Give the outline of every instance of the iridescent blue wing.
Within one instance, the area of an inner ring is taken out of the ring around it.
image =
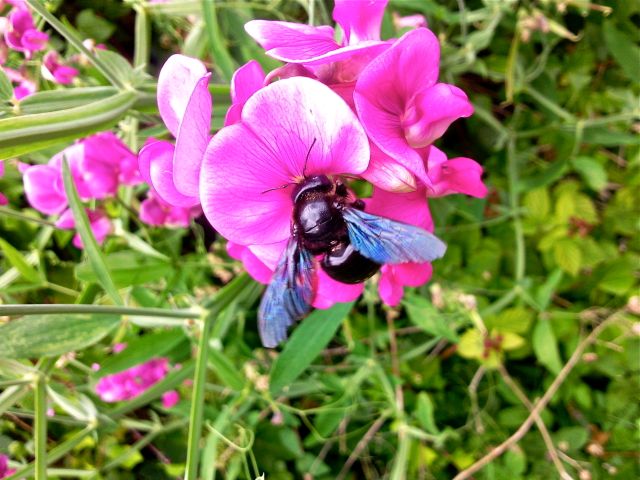
[[[258,324],[260,336],[264,347],[274,348],[287,337],[287,329],[297,321],[309,313],[314,294],[315,282],[315,266],[313,256],[299,244],[298,238],[293,235],[279,261],[270,283],[263,296],[258,313]]]
[[[350,242],[357,251],[369,259],[381,264],[396,264],[408,262],[425,262],[432,261],[443,256],[446,250],[446,245],[434,235],[419,227],[399,222],[375,215],[347,206],[342,213],[346,223]]]

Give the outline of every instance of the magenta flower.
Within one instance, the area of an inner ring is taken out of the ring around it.
[[[28,9],[16,8],[9,14],[9,27],[5,32],[5,40],[8,46],[15,50],[24,52],[28,59],[33,53],[44,49],[45,45],[49,38],[46,33],[38,31],[35,26],[32,15]]]
[[[203,211],[214,228],[234,244],[230,248],[230,255],[245,262],[249,271],[257,280],[265,282],[271,277],[266,270],[273,272],[290,236],[293,207],[291,192],[295,185],[307,176],[320,175],[358,175],[366,169],[369,157],[368,141],[352,110],[335,93],[321,83],[307,78],[298,77],[279,81],[256,92],[244,105],[240,122],[222,129],[211,141],[202,166],[200,189]],[[338,289],[323,272],[318,272],[317,298],[320,305],[326,305],[322,298],[355,298],[361,293],[362,285],[341,285]]]
[[[0,206],[7,205],[8,203],[8,201],[6,197],[1,193],[0,194]],[[1,178],[4,174],[4,169],[5,169],[4,165],[4,161],[0,161],[0,176]]]
[[[113,227],[108,217],[100,210],[85,209],[88,217],[91,230],[98,244],[102,244],[106,238],[112,231]],[[66,209],[62,214],[55,224],[58,228],[68,230],[75,229],[75,220],[71,209]],[[84,247],[80,234],[76,233],[73,238],[73,245],[82,250]]]
[[[60,84],[65,85],[71,84],[74,78],[79,74],[78,70],[72,67],[65,65],[60,61],[58,52],[51,50],[45,54],[43,58],[42,71],[43,77],[50,81]]]
[[[8,463],[8,458],[5,454],[0,454],[0,479],[7,477],[11,475],[17,471],[14,469],[9,468]]]
[[[141,220],[148,225],[162,227],[188,227],[190,223],[191,219],[195,218],[201,214],[200,206],[196,206],[184,208],[169,204],[164,201],[154,192],[150,191],[146,199],[141,202],[139,215]]]
[[[428,150],[427,167],[432,183],[432,187],[428,191],[427,196],[436,197],[459,193],[479,198],[484,198],[487,194],[487,188],[482,180],[483,169],[478,163],[471,159],[462,157],[454,158],[448,160],[445,153],[432,145]]]
[[[60,164],[53,161],[55,157],[47,164],[30,166],[25,169],[23,175],[24,192],[30,205],[35,209],[44,214],[49,215],[54,215],[62,213],[68,206],[67,198],[65,192],[60,169]]]
[[[374,58],[361,73],[355,86],[354,99],[359,117],[370,139],[388,156],[415,175],[426,185],[431,184],[417,149],[428,146],[441,136],[452,122],[458,118],[471,116],[473,108],[462,90],[449,84],[438,83],[440,47],[436,36],[424,27],[405,33],[391,48]]]
[[[169,371],[169,362],[167,358],[162,357],[151,360],[118,373],[102,377],[95,386],[95,391],[102,401],[110,403],[132,399],[143,393],[166,376]],[[176,391],[166,392],[163,396],[163,407],[168,408],[174,405],[178,399]]]
[[[245,26],[245,30],[266,50],[266,54],[285,62],[300,63],[309,66],[317,66],[333,62],[350,61],[335,68],[331,72],[323,71],[315,72],[319,78],[334,77],[333,81],[325,83],[337,83],[341,81],[352,81],[360,68],[374,56],[388,48],[389,44],[380,40],[380,27],[387,0],[372,0],[355,2],[351,0],[336,0],[333,15],[335,21],[341,26],[344,33],[344,40],[339,44],[334,38],[335,33],[333,27],[323,26],[318,27],[288,22],[257,20],[250,21]],[[334,81],[339,77],[340,81]]]
[[[148,142],[139,153],[140,170],[144,179],[153,186],[163,200],[169,204],[186,207],[198,204],[200,166],[210,137],[212,102],[208,87],[210,74],[199,60],[182,55],[173,55],[165,63],[160,73],[158,83],[158,105],[160,114],[168,129],[176,139],[175,149],[169,142]]]
[[[36,84],[25,76],[23,74],[21,71],[12,69],[7,67],[2,67],[7,76],[11,82],[18,85],[14,89],[14,97],[16,100],[20,100],[25,97],[32,94],[36,91]]]

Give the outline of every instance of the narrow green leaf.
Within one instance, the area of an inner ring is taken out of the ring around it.
[[[13,88],[11,82],[4,71],[0,67],[0,101],[10,101],[13,97]]]
[[[285,345],[283,350],[274,364],[270,376],[270,391],[275,394],[294,381],[311,363],[330,341],[345,317],[353,307],[353,303],[340,303],[327,310],[316,310],[298,325]]]
[[[0,326],[0,356],[6,358],[29,358],[58,355],[85,348],[99,341],[120,323],[118,315],[74,315],[56,314],[24,317]]]
[[[63,110],[0,119],[0,160],[4,160],[59,144],[59,143],[76,139],[111,127],[124,116],[136,101],[136,94],[130,91],[119,93],[99,101]]]
[[[603,25],[603,31],[605,44],[611,54],[630,80],[636,82],[640,77],[640,47],[633,42],[632,37],[615,28],[612,20],[606,20]]]
[[[50,12],[40,0],[27,0],[28,4],[40,15],[62,36],[73,46],[87,57],[112,85],[123,90],[125,86],[115,73],[99,58],[90,50],[84,46],[81,39]]]
[[[416,404],[415,415],[422,428],[429,433],[438,435],[439,431],[434,419],[434,408],[432,400],[428,393],[424,392],[420,392],[417,397]]]
[[[9,263],[18,270],[21,275],[29,282],[37,284],[42,282],[43,280],[37,270],[30,265],[18,250],[16,250],[13,246],[0,237],[0,247]]]
[[[209,355],[209,362],[220,379],[225,385],[237,391],[242,390],[245,384],[245,378],[240,373],[239,369],[234,366],[231,362],[224,354],[225,353],[215,350],[210,350]]]
[[[220,31],[219,22],[216,11],[215,0],[202,0],[202,4],[203,16],[205,20],[209,43],[209,47],[214,61],[214,66],[221,72],[221,77],[225,80],[230,80],[233,74],[235,69],[233,61],[226,47],[226,42]]]
[[[134,8],[136,12],[135,31],[134,58],[133,63],[135,67],[145,66],[149,64],[151,32],[149,18],[145,8],[136,4]]]
[[[541,310],[543,311],[547,309],[551,302],[552,297],[561,281],[563,277],[563,272],[559,269],[555,269],[548,277],[544,284],[539,287],[535,296],[537,302],[540,306]]]
[[[186,335],[180,330],[174,329],[161,331],[156,333],[146,334],[133,340],[127,342],[127,348],[123,351],[116,355],[110,356],[106,361],[102,362],[100,370],[97,372],[96,377],[100,377],[119,372],[131,367],[145,362],[153,358],[162,356],[169,352],[181,342],[187,339]]]
[[[84,245],[84,249],[96,275],[97,280],[117,305],[123,305],[123,301],[118,292],[106,266],[98,245],[94,237],[84,208],[81,202],[74,184],[68,164],[66,159],[63,159],[62,166],[65,191],[75,220],[75,225]]]
[[[88,105],[117,94],[119,90],[110,86],[96,86],[94,87],[83,87],[43,91],[35,93],[23,98],[19,103],[19,109],[21,114],[30,114],[51,112],[61,110],[72,108],[84,105]]]

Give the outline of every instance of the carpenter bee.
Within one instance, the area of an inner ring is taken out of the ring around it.
[[[272,349],[286,338],[288,327],[309,313],[315,292],[317,263],[332,278],[343,283],[360,283],[375,274],[383,264],[398,264],[408,262],[427,262],[443,257],[447,246],[434,235],[418,227],[395,221],[365,212],[364,202],[355,198],[340,179],[333,180],[323,174],[306,178],[293,189],[292,198],[294,205],[290,239],[279,261],[259,307],[258,318],[259,332],[263,345]],[[315,256],[323,256],[318,263]]]

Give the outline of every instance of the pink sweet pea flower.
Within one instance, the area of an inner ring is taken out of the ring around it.
[[[265,75],[259,62],[252,60],[239,68],[235,71],[231,80],[231,96],[232,104],[226,115],[224,125],[227,126],[240,121],[242,109],[247,100],[257,91],[265,85]]]
[[[9,27],[5,32],[5,40],[8,46],[15,50],[24,52],[26,57],[30,58],[32,53],[44,49],[45,45],[49,38],[47,34],[36,29],[31,13],[28,9],[17,8],[13,10],[9,16]]]
[[[180,401],[180,397],[177,391],[173,390],[166,392],[161,396],[162,404],[163,408],[169,409],[176,405]]]
[[[152,190],[146,199],[141,202],[139,215],[141,220],[148,225],[162,227],[188,227],[190,223],[191,219],[195,218],[201,214],[200,206],[196,206],[184,208],[169,204],[164,201]]]
[[[98,210],[85,209],[89,220],[91,230],[98,244],[102,244],[106,238],[112,231],[113,227],[108,217],[102,212]],[[63,229],[75,229],[75,220],[71,209],[64,211],[60,217],[55,223],[56,227]],[[76,248],[83,249],[84,247],[80,234],[76,233],[73,238],[73,244]]]
[[[198,204],[200,170],[203,157],[210,138],[212,103],[208,87],[210,75],[200,60],[177,54],[170,57],[161,69],[158,81],[158,105],[160,114],[168,129],[176,139],[175,149],[169,142],[147,142],[140,152],[138,158],[142,177],[155,188],[161,198],[169,204],[181,206],[192,206]]]
[[[10,476],[14,473],[17,471],[14,469],[9,468],[8,463],[8,458],[5,454],[0,454],[0,479]]]
[[[428,190],[427,195],[431,197],[436,197],[459,193],[479,198],[484,198],[487,194],[487,188],[482,180],[483,168],[475,161],[471,159],[462,157],[447,159],[446,154],[432,145],[429,149],[427,161],[427,167],[432,183],[432,188]]]
[[[169,362],[167,358],[162,357],[151,360],[118,373],[102,377],[95,386],[95,391],[102,401],[110,403],[132,399],[136,397],[164,378],[169,371]],[[173,398],[169,397],[166,401],[170,408],[172,401],[177,399],[173,395]]]
[[[23,176],[24,191],[30,205],[35,209],[44,214],[51,215],[61,214],[66,208],[68,204],[66,195],[59,166],[51,161],[47,164],[30,166],[25,169]]]
[[[200,191],[203,210],[208,220],[219,233],[235,244],[230,253],[250,265],[250,271],[261,270],[253,275],[263,282],[268,277],[262,266],[249,263],[257,259],[270,271],[274,270],[290,236],[293,207],[291,193],[295,185],[307,176],[320,175],[360,174],[366,169],[369,158],[368,142],[361,126],[348,106],[331,89],[312,79],[297,77],[279,81],[260,90],[250,97],[243,108],[240,122],[224,128],[212,139],[204,159],[200,180]],[[331,287],[319,272],[316,297],[332,297]],[[334,295],[353,290],[359,295],[362,286],[348,286],[340,284],[341,291],[333,287]],[[237,245],[248,247],[250,253],[243,252]]]
[[[64,85],[71,84],[73,80],[79,73],[77,69],[63,64],[60,61],[58,52],[51,50],[43,56],[42,73],[43,77],[52,82]]]
[[[417,191],[406,193],[392,193],[378,188],[374,188],[373,196],[366,201],[368,212],[408,224],[415,225],[431,232],[433,231],[433,224],[425,196],[423,191]],[[425,283],[431,278],[432,268],[430,263],[414,263],[410,262],[396,265],[383,265],[380,271],[379,292],[381,298],[386,305],[394,306],[398,305],[403,295],[405,286],[417,287]]]
[[[7,67],[3,67],[3,71],[4,71],[11,82],[18,85],[14,89],[14,97],[16,100],[20,100],[25,97],[32,94],[36,91],[36,84],[32,81],[25,77],[21,71],[12,69]]]
[[[8,201],[6,197],[1,193],[0,194],[0,206],[7,205],[8,203]],[[4,161],[0,161],[0,176],[1,178],[4,174],[4,169],[5,169],[4,165]]]
[[[354,100],[359,117],[369,137],[383,152],[408,170],[427,186],[431,183],[426,173],[422,159],[416,149],[428,146],[443,134],[450,124],[458,118],[471,116],[473,108],[463,91],[452,85],[437,83],[440,51],[438,40],[432,32],[422,27],[405,34],[390,48],[375,58],[360,74],[354,92]]]

